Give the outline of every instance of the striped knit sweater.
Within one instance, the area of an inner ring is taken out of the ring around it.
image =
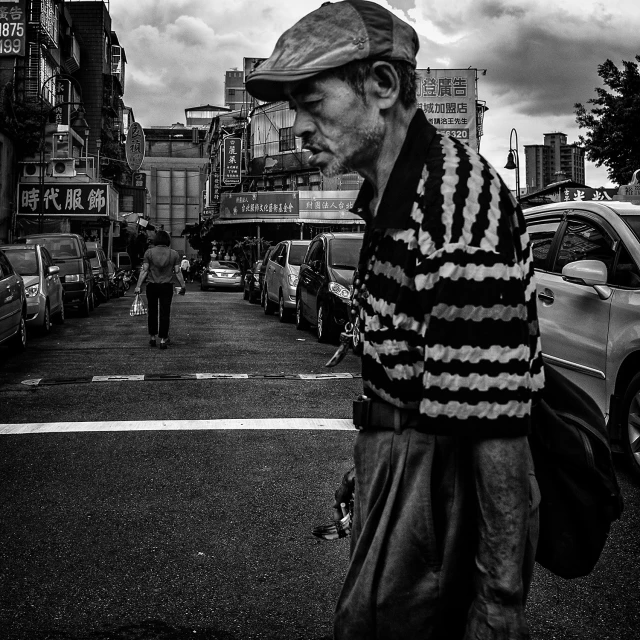
[[[419,409],[424,429],[434,433],[477,435],[483,437],[519,436],[528,433],[532,398],[544,385],[530,247],[522,212],[496,171],[476,151],[456,140],[439,135],[420,110],[415,115],[374,219],[368,208],[374,192],[368,182],[363,186],[353,210],[367,220],[355,296],[363,342],[362,368],[365,393],[402,408]]]

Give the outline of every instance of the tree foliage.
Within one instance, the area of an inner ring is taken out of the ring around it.
[[[587,104],[595,105],[589,110],[580,103],[575,104],[576,121],[580,128],[589,130],[585,136],[579,136],[580,142],[585,146],[587,159],[599,166],[605,165],[610,179],[614,184],[628,184],[635,169],[640,168],[640,75],[638,64],[632,61],[623,61],[621,70],[608,58],[604,63],[598,66],[598,74],[610,90],[601,87],[595,89],[597,97],[588,100]],[[640,62],[640,55],[635,55],[636,62]]]

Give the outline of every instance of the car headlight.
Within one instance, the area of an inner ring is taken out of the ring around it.
[[[84,282],[85,278],[83,274],[73,274],[71,275],[66,275],[65,278],[65,282]]]
[[[39,285],[35,284],[37,285],[32,285],[25,288],[26,297],[29,298],[37,296],[38,294]]]
[[[329,291],[340,298],[347,300],[350,298],[349,290],[341,284],[333,282],[330,282],[328,286]]]
[[[289,274],[288,277],[288,282],[291,287],[296,287],[298,283],[299,279],[297,275],[293,274]]]

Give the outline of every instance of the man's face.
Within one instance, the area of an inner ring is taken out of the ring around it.
[[[293,129],[295,135],[301,137],[304,148],[310,150],[312,154],[309,160],[310,165],[319,168],[325,176],[329,177],[353,171],[359,171],[375,165],[384,134],[383,122],[374,104],[365,102],[347,83],[333,76],[324,75],[294,85],[288,93],[290,98],[290,107],[297,111]]]

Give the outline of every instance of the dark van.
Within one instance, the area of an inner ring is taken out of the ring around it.
[[[334,341],[349,320],[349,313],[351,301],[351,289],[354,272],[357,266],[363,239],[363,233],[334,233],[326,232],[314,237],[308,248],[300,268],[296,294],[296,325],[299,330],[310,324],[316,326],[318,341],[323,342]]]
[[[64,290],[64,307],[77,307],[82,316],[88,316],[94,308],[93,273],[90,259],[96,256],[95,251],[87,249],[84,239],[77,234],[65,233],[47,233],[30,235],[17,241],[21,243],[45,245],[59,269],[59,274]]]

